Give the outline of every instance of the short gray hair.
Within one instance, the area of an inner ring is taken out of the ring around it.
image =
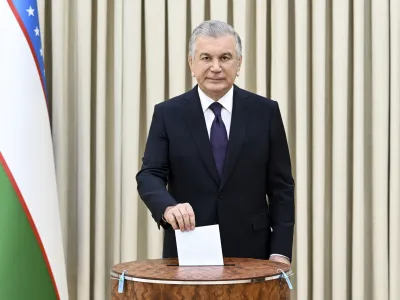
[[[236,44],[236,49],[239,59],[242,55],[242,46],[240,37],[237,33],[232,26],[224,22],[216,20],[209,20],[203,22],[196,27],[193,31],[191,36],[189,40],[189,55],[194,59],[196,49],[195,48],[195,44],[197,37],[201,36],[214,37],[218,37],[227,35],[231,35],[235,38]]]

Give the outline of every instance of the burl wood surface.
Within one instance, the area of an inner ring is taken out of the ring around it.
[[[222,299],[255,299],[286,300],[290,299],[290,292],[285,279],[275,279],[251,283],[225,284],[220,283],[210,284],[210,281],[219,281],[251,279],[258,279],[262,280],[266,277],[270,277],[281,273],[277,269],[281,269],[286,272],[290,270],[289,266],[272,261],[240,258],[224,258],[225,266],[219,266],[179,267],[177,259],[160,259],[129,262],[116,265],[111,270],[119,274],[126,270],[125,275],[145,279],[162,280],[166,283],[148,283],[126,280],[124,284],[124,289],[123,293],[118,293],[118,280],[111,278],[111,292],[112,300],[153,300],[158,299],[169,300],[173,300],[177,299],[182,300],[191,299],[195,300]],[[186,284],[171,284],[167,281],[186,281]],[[190,281],[201,281],[208,282],[208,284],[190,284]]]
[[[190,266],[178,267],[178,259],[162,259],[146,260],[122,263],[115,266],[110,270],[120,274],[126,269],[126,275],[134,277],[148,279],[183,281],[208,281],[235,280],[250,279],[273,276],[281,273],[277,269],[282,269],[285,273],[290,270],[290,266],[276,262],[265,260],[261,260],[245,258],[224,258],[224,264],[227,266],[204,266],[194,267]]]

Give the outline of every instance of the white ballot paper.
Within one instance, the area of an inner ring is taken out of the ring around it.
[[[180,230],[175,230],[178,255],[179,266],[217,266],[224,265],[221,243],[220,236],[219,225],[208,225],[210,226],[195,227],[195,230],[181,232]]]

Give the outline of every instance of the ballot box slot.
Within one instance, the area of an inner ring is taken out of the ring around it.
[[[200,266],[202,265],[196,266],[182,266],[178,264],[167,264],[168,267],[172,267],[170,266],[177,267],[220,267],[220,265],[206,265]],[[235,264],[225,264],[222,266],[235,266]]]

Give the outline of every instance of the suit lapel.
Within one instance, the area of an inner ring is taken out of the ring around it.
[[[185,120],[188,127],[199,151],[199,153],[207,168],[218,185],[220,183],[214,159],[206,125],[202,108],[196,85],[192,90],[187,93],[185,101],[186,101],[184,112]]]
[[[247,122],[249,118],[248,105],[249,101],[246,100],[249,94],[240,89],[234,85],[233,104],[231,123],[230,132],[226,156],[225,159],[223,174],[221,182],[220,189],[221,190],[233,171],[236,162],[239,156],[243,143],[245,139]]]

